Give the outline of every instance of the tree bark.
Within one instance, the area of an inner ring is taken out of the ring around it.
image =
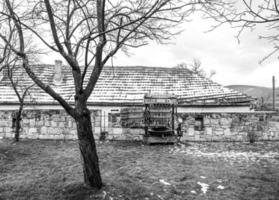
[[[15,137],[14,135],[15,142],[18,142],[19,140],[21,126],[20,122],[21,120],[21,116],[23,108],[23,105],[20,105],[19,109],[16,115],[15,128]]]
[[[77,108],[76,111],[76,115],[75,119],[77,126],[77,131],[81,156],[83,164],[84,182],[88,185],[95,188],[101,188],[102,186],[102,181],[100,172],[99,167],[99,162],[94,138],[92,130],[92,127],[90,115],[90,111],[85,107],[86,108]]]

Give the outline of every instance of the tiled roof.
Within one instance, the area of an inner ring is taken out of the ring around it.
[[[144,94],[148,93],[177,95],[179,104],[190,105],[248,105],[251,99],[245,95],[239,92],[222,86],[198,75],[187,69],[155,67],[144,67],[140,66],[124,67],[112,67],[106,67],[104,68],[93,92],[88,101],[89,104],[139,104],[143,103]],[[70,103],[74,103],[74,85],[71,76],[71,71],[67,66],[63,66],[63,81],[59,84],[53,84],[54,69],[54,65],[37,65],[32,67],[35,73],[44,83],[48,84],[64,98]],[[47,104],[58,104],[55,100],[35,85],[30,90],[30,97],[26,98],[26,103]],[[0,82],[0,104],[17,103],[17,99],[11,87],[7,86],[8,80],[4,71],[4,76]],[[26,75],[21,68],[14,73],[14,77],[18,77],[22,86],[27,86],[33,83]],[[90,76],[87,73],[87,78]]]

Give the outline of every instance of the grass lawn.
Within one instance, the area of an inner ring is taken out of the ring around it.
[[[9,140],[0,140],[0,200],[7,199],[37,199],[41,200],[52,199],[101,199],[106,200],[129,199],[153,199],[157,200],[168,199],[178,200],[183,199],[212,199],[228,200],[247,199],[260,200],[279,199],[279,142],[259,142],[253,145],[245,143],[189,143],[181,145],[160,145],[148,146],[141,143],[123,142],[106,142],[97,144],[103,181],[105,185],[102,189],[98,191],[88,188],[82,184],[83,180],[82,169],[77,141],[51,141],[27,140],[14,144]]]

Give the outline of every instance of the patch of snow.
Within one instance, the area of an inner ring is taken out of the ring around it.
[[[193,194],[197,194],[198,193],[194,190],[189,191]]]
[[[216,188],[219,189],[223,190],[225,187],[221,185],[220,185]]]
[[[200,176],[200,178],[205,179],[207,177],[203,176]]]
[[[201,191],[205,194],[207,191],[209,187],[209,185],[205,183],[197,182],[197,184],[201,186]]]
[[[193,155],[199,157],[220,158],[230,161],[236,161],[241,162],[245,161],[246,162],[250,161],[255,162],[259,162],[259,159],[273,159],[274,162],[278,162],[279,153],[270,151],[271,152],[254,152],[250,151],[246,152],[232,151],[212,152],[206,152],[202,150],[195,146],[189,147],[183,147],[179,148],[177,147],[171,148],[169,152],[172,154],[178,154],[178,153],[182,154]]]
[[[159,182],[165,185],[171,185],[171,184],[162,179],[160,179]]]

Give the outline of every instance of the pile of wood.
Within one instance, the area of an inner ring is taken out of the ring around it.
[[[125,128],[143,128],[144,126],[144,111],[142,107],[127,107],[129,108],[125,108],[121,109],[120,113],[121,119],[121,126]]]

